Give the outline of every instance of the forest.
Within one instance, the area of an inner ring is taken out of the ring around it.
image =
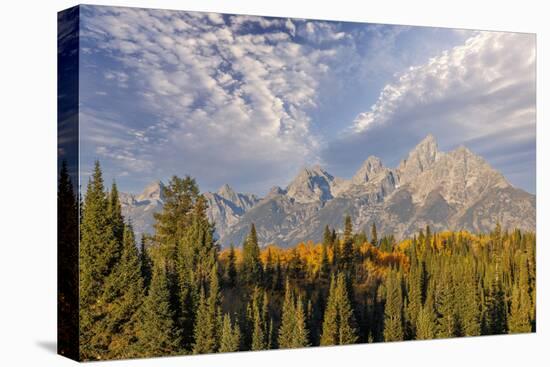
[[[80,360],[95,360],[291,348],[531,332],[536,330],[536,235],[516,229],[503,229],[498,223],[490,233],[450,232],[433,232],[428,225],[411,238],[398,240],[391,236],[378,236],[374,222],[368,233],[354,230],[351,216],[342,217],[342,228],[326,228],[321,244],[310,241],[286,249],[271,245],[260,248],[254,224],[244,242],[221,250],[215,239],[215,223],[210,223],[206,214],[207,205],[194,178],[173,176],[164,189],[164,208],[155,217],[155,232],[136,239],[131,224],[122,216],[117,186],[105,187],[100,165],[98,161],[82,197],[74,192],[65,165],[61,169],[58,193],[58,208],[75,213],[79,226],[68,218],[60,224],[60,246],[78,246],[78,294],[78,344]]]

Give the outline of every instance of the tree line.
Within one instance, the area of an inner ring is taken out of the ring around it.
[[[354,232],[351,217],[344,217],[343,232],[326,226],[322,243],[306,242],[286,250],[273,245],[261,249],[254,224],[242,245],[221,250],[214,237],[214,223],[209,222],[206,212],[207,204],[193,178],[174,176],[164,190],[164,207],[155,217],[154,233],[136,240],[131,223],[123,218],[116,184],[106,191],[100,166],[97,161],[80,207],[79,296],[79,343],[81,359],[90,360],[192,354],[390,341],[530,332],[535,330],[535,234],[518,230],[504,231],[499,225],[490,233],[448,232],[434,233],[427,227],[411,238],[398,242],[391,236],[378,237],[374,222],[369,232]],[[65,177],[63,183],[64,201],[76,200]]]

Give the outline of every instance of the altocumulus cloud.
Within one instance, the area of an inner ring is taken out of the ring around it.
[[[534,35],[498,32],[478,32],[463,44],[443,52],[422,65],[411,67],[395,76],[395,80],[383,87],[376,102],[366,111],[358,114],[350,127],[324,154],[335,166],[342,160],[350,159],[353,151],[379,152],[394,164],[397,157],[402,157],[411,146],[428,133],[434,133],[443,148],[452,148],[459,144],[464,144],[485,157],[498,168],[514,183],[534,191],[535,137],[536,108],[535,101],[536,56]]]
[[[238,176],[248,175],[251,188],[259,182],[280,182],[291,176],[302,165],[317,160],[318,139],[311,131],[312,122],[307,111],[316,106],[319,86],[337,55],[334,49],[322,49],[292,41],[297,28],[306,38],[310,27],[308,22],[254,17],[124,8],[92,7],[84,18],[82,38],[98,47],[87,52],[100,52],[107,55],[124,70],[106,70],[105,78],[126,89],[131,81],[140,86],[139,99],[135,101],[156,115],[156,121],[123,137],[130,140],[130,135],[148,140],[150,151],[155,157],[154,165],[181,169],[199,178],[208,184],[225,180],[229,182],[239,181]],[[120,146],[101,147],[94,152],[102,157],[116,160],[125,169],[142,174],[151,169],[150,161],[143,162],[138,150],[130,151],[127,143]],[[322,36],[343,38],[345,33],[329,30],[336,25],[320,23],[314,26],[323,28]],[[310,44],[321,42],[319,34],[314,32]],[[101,118],[89,118],[89,125],[100,122]],[[88,115],[94,115],[92,109],[87,109]]]

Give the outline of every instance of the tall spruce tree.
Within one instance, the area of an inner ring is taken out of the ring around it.
[[[295,299],[294,291],[290,286],[288,280],[285,287],[285,295],[283,304],[281,325],[279,331],[278,342],[279,348],[287,349],[288,348],[298,348],[308,346],[308,331],[306,327],[306,322],[303,304],[301,297],[298,297],[298,300]]]
[[[228,313],[223,316],[222,327],[220,341],[219,352],[235,352],[239,350],[240,346],[240,332],[239,327],[235,322],[235,325],[232,325],[231,318]]]
[[[79,256],[80,271],[79,288],[80,301],[79,305],[80,323],[80,351],[82,359],[100,359],[107,353],[110,339],[103,328],[105,318],[109,312],[109,304],[96,301],[101,298],[105,288],[105,283],[112,271],[119,257],[119,250],[121,245],[116,239],[108,212],[108,200],[105,193],[100,163],[96,161],[91,179],[88,185],[84,201],[80,231],[81,236]]]
[[[137,312],[142,302],[144,293],[144,289],[138,252],[136,245],[132,226],[129,224],[124,226],[122,252],[120,259],[106,281],[105,290],[100,299],[100,302],[110,305],[109,310],[102,322],[106,332],[111,336],[109,346],[109,358],[128,358],[134,356],[133,351],[134,344],[136,344]]]
[[[113,181],[112,185],[108,200],[108,215],[111,222],[113,233],[116,239],[121,244],[123,240],[124,230],[124,219],[123,219],[121,207],[117,185]]]
[[[235,249],[233,244],[230,244],[230,246],[225,269],[225,275],[226,283],[230,288],[235,287],[237,280],[237,273],[236,258]]]
[[[138,340],[136,350],[137,354],[142,357],[161,356],[177,354],[184,352],[181,347],[180,330],[175,322],[175,311],[172,307],[166,267],[161,260],[154,264],[152,279],[148,294],[145,298],[143,305],[140,310],[139,323],[137,331]]]
[[[243,246],[243,257],[240,274],[245,284],[252,285],[258,285],[262,278],[262,267],[260,257],[260,250],[255,226],[253,223]]]
[[[355,326],[355,319],[353,310],[348,295],[345,275],[340,272],[336,278],[332,277],[323,324],[321,339],[320,341],[321,345],[335,345],[352,344],[356,342],[358,338]]]
[[[219,345],[221,333],[221,299],[219,283],[218,268],[216,263],[210,273],[210,282],[208,288],[208,298],[205,294],[204,289],[201,290],[194,330],[194,341],[193,354],[210,353],[214,353],[219,349]]]
[[[399,341],[404,339],[403,310],[403,298],[401,280],[400,274],[397,271],[393,270],[387,275],[386,282],[386,299],[384,311],[384,341]]]

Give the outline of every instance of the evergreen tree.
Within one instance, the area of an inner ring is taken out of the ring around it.
[[[109,304],[109,310],[103,322],[103,326],[108,334],[112,336],[109,345],[109,356],[112,358],[128,358],[132,356],[131,350],[136,342],[136,332],[137,312],[141,304],[143,297],[143,281],[138,253],[136,245],[132,226],[129,224],[124,226],[122,254],[120,260],[106,281],[105,290],[99,302]]]
[[[352,222],[351,218],[348,214],[345,218],[343,240],[342,247],[342,251],[340,257],[339,269],[345,272],[348,276],[353,274],[354,264],[353,265],[354,259],[353,234]]]
[[[324,317],[322,334],[321,339],[321,345],[335,345],[352,344],[356,342],[358,338],[355,326],[355,319],[347,290],[345,275],[340,272],[336,278],[332,277],[327,304]]]
[[[377,230],[375,222],[372,223],[371,232],[371,242],[373,246],[378,246],[378,239]]]
[[[247,237],[243,246],[243,259],[242,263],[241,276],[245,284],[255,285],[260,283],[262,276],[262,267],[260,257],[260,252],[255,225],[252,223],[249,235]]]
[[[219,352],[235,352],[239,350],[240,342],[240,332],[239,327],[236,323],[233,327],[229,314],[224,314],[220,342]]]
[[[210,281],[208,289],[208,297],[205,296],[204,288],[200,293],[200,296],[194,330],[194,335],[195,339],[193,349],[193,354],[210,353],[214,353],[219,349],[219,345],[221,333],[221,303],[218,270],[216,263],[210,273]]]
[[[435,319],[435,313],[433,297],[430,293],[427,297],[426,303],[424,305],[421,309],[416,320],[416,333],[415,337],[420,340],[431,339],[435,337],[436,326]]]
[[[81,239],[80,243],[79,260],[80,269],[79,288],[80,300],[79,304],[80,320],[80,350],[82,359],[99,359],[107,353],[110,338],[103,329],[103,320],[109,312],[109,305],[97,301],[103,294],[106,280],[112,271],[119,256],[120,244],[115,237],[111,221],[108,214],[108,201],[105,193],[101,169],[99,164],[96,160],[93,173],[86,192],[80,229]]]
[[[443,270],[443,275],[437,285],[435,299],[435,304],[437,316],[437,337],[442,338],[448,338],[456,336],[457,326],[455,295],[454,293],[455,289],[454,283],[449,270]]]
[[[108,216],[111,222],[113,233],[116,239],[121,244],[123,240],[124,224],[124,220],[122,214],[120,201],[117,186],[115,182],[113,182],[109,196],[108,203]]]
[[[190,348],[193,344],[194,335],[193,331],[195,327],[201,289],[206,288],[213,278],[217,280],[217,274],[212,274],[213,269],[217,269],[218,246],[214,240],[214,227],[208,220],[206,213],[206,200],[201,196],[195,200],[195,205],[188,214],[188,226],[183,232],[182,238],[177,242],[176,273],[174,277],[177,285],[176,289],[177,295],[176,299],[179,304],[178,311],[178,323],[183,330],[182,341],[185,347]]]
[[[300,348],[308,345],[308,332],[306,326],[305,314],[301,297],[300,296],[296,302],[294,292],[290,287],[288,280],[285,289],[285,296],[283,305],[281,325],[279,331],[278,341],[279,347],[284,349],[291,348]]]
[[[486,333],[494,335],[506,333],[507,327],[505,296],[500,278],[496,275],[493,279],[488,296],[486,300],[487,304],[486,307],[487,311],[486,316]]]
[[[396,271],[391,270],[386,279],[386,290],[387,294],[384,312],[384,341],[399,341],[404,339],[403,320],[403,299],[401,281],[400,277]]]
[[[169,288],[166,267],[162,264],[155,264],[150,287],[140,312],[138,332],[137,331],[138,341],[137,354],[144,357],[172,355],[183,352],[181,348],[180,332],[174,320],[175,316],[175,312],[170,301],[171,298]]]
[[[328,279],[328,277],[330,273],[330,265],[328,257],[328,247],[327,245],[324,241],[322,245],[321,262],[319,270],[319,278],[322,279]]]
[[[141,272],[143,280],[144,286],[146,288],[148,288],[151,280],[152,272],[152,261],[148,253],[146,242],[146,237],[144,234],[141,236],[139,256]]]
[[[232,244],[231,243],[227,259],[227,263],[225,271],[225,277],[227,284],[229,287],[233,287],[236,285],[237,277],[236,257],[234,245]]]
[[[173,262],[176,258],[176,254],[179,242],[190,224],[193,217],[189,215],[196,205],[197,200],[201,197],[195,180],[189,176],[182,178],[174,175],[170,180],[167,186],[162,186],[163,206],[162,211],[154,214],[155,224],[154,223],[155,235],[155,241],[160,244],[164,249],[168,267],[170,271],[173,266]]]
[[[508,328],[510,333],[526,333],[531,331],[531,324],[529,318],[529,305],[526,298],[529,295],[523,291],[517,283],[516,283],[513,288],[511,300],[511,304],[510,313],[508,320]]]

